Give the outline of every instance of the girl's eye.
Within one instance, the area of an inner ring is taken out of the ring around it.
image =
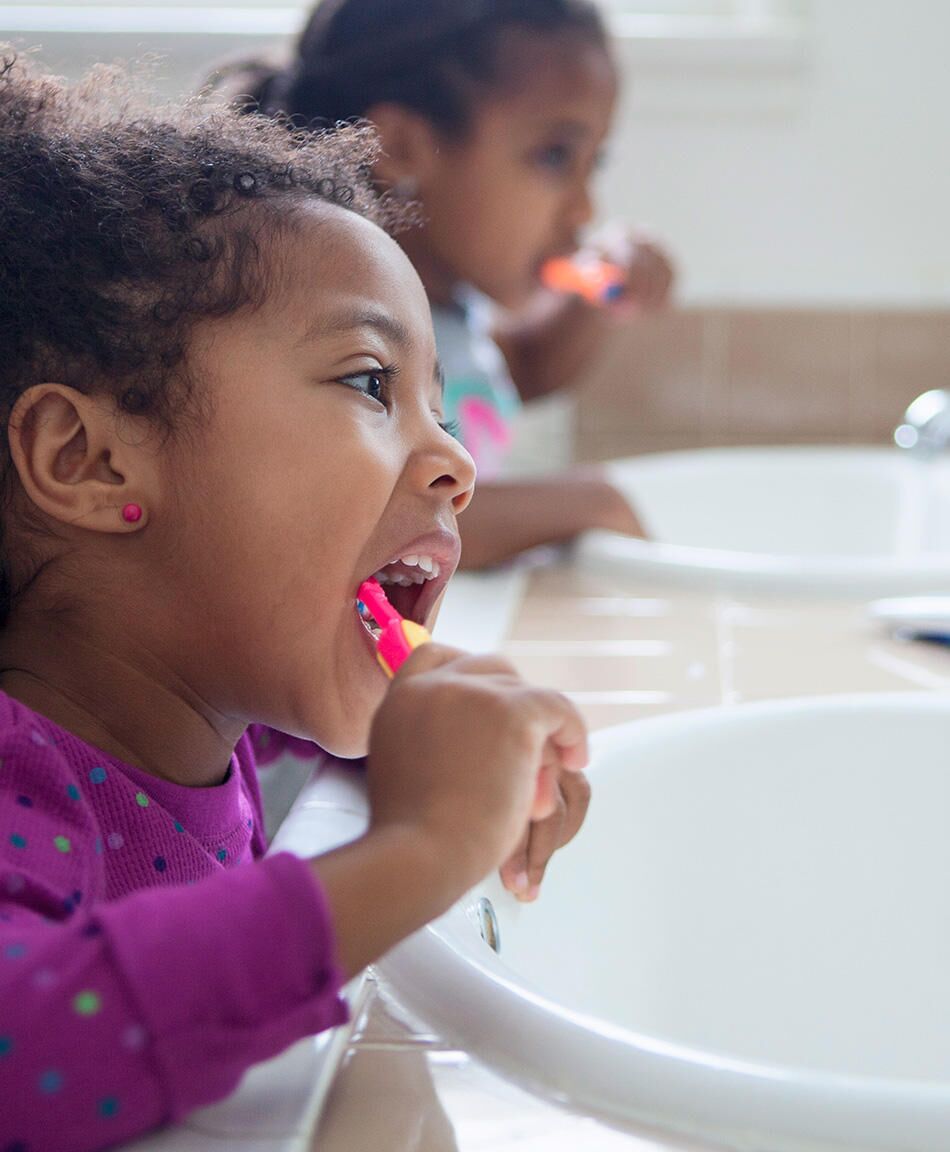
[[[371,399],[385,406],[389,403],[390,382],[396,371],[394,366],[370,369],[363,372],[354,373],[338,378],[340,382],[367,396]]]
[[[571,148],[564,144],[552,144],[536,152],[536,159],[539,165],[552,171],[559,172],[565,171],[570,167],[573,160],[573,154]]]
[[[455,419],[439,423],[441,429],[456,440],[460,439],[461,426],[459,421]]]

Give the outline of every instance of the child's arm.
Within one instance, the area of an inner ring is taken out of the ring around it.
[[[277,1053],[296,1040],[345,1020],[346,1010],[337,993],[343,980],[334,960],[332,931],[324,897],[305,863],[285,854],[204,879],[190,887],[155,888],[64,916],[57,908],[61,897],[47,877],[33,881],[5,853],[0,954],[0,1147],[23,1145],[38,1152],[90,1152],[130,1138],[230,1093],[250,1065]]]
[[[583,721],[564,697],[524,685],[506,663],[491,657],[467,657],[432,643],[414,651],[394,681],[374,721],[367,775],[372,815],[369,832],[357,842],[309,862],[281,854],[200,880],[191,886],[149,888],[112,902],[92,901],[89,893],[102,888],[101,844],[94,846],[98,829],[59,753],[14,734],[0,746],[4,774],[0,806],[0,1100],[0,1146],[22,1144],[38,1152],[93,1152],[175,1119],[230,1092],[250,1065],[346,1018],[339,992],[343,980],[443,910],[516,849],[529,820],[546,821],[556,813],[562,773],[580,771],[587,759]]]
[[[476,495],[460,522],[462,541],[461,566],[466,569],[480,569],[501,563],[532,547],[569,541],[584,531],[594,529],[610,530],[633,536],[644,536],[644,530],[627,500],[595,469],[576,469],[548,477],[522,480],[488,481],[479,484]]]

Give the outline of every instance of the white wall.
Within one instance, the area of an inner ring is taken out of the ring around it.
[[[682,264],[682,299],[695,304],[950,306],[950,3],[940,0],[810,0],[801,43],[766,47],[758,61],[754,50],[693,51],[627,41],[619,46],[629,80],[610,164],[605,174],[602,205],[608,214],[648,221],[670,241]]]

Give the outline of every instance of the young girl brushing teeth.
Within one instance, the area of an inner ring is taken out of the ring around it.
[[[472,497],[472,460],[442,426],[441,383],[425,291],[400,247],[372,220],[385,214],[360,177],[374,156],[365,132],[292,140],[279,125],[183,111],[156,118],[99,76],[75,93],[9,62],[0,78],[0,385],[4,429],[0,577],[0,1146],[75,1152],[109,1146],[229,1093],[249,1065],[343,1018],[342,981],[444,909],[531,834],[543,858],[575,831],[586,805],[584,724],[564,697],[523,684],[504,661],[427,644],[413,652],[390,686],[354,604],[363,581],[382,571],[399,606],[418,624],[429,624],[460,553],[456,519]],[[308,862],[281,853],[265,858],[253,750],[245,729],[262,722],[346,756],[368,754],[369,832],[356,842]]]

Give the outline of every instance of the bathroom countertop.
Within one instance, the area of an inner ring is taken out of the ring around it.
[[[772,698],[859,691],[950,690],[950,650],[896,641],[867,619],[865,603],[841,600],[738,598],[650,586],[613,572],[604,575],[574,567],[563,553],[522,572],[483,579],[461,578],[438,636],[459,642],[466,625],[466,603],[497,607],[497,634],[478,629],[482,647],[498,644],[525,677],[569,693],[593,729],[671,711]],[[507,1083],[411,1019],[372,970],[350,991],[355,1014],[350,1028],[334,1033],[335,1054],[323,1064],[325,1092],[306,1094],[298,1088],[316,1075],[312,1040],[251,1074],[257,1084],[178,1129],[134,1145],[143,1152],[209,1152],[227,1147],[235,1152],[594,1152],[659,1152],[661,1145],[609,1129],[585,1117],[572,1116]]]

